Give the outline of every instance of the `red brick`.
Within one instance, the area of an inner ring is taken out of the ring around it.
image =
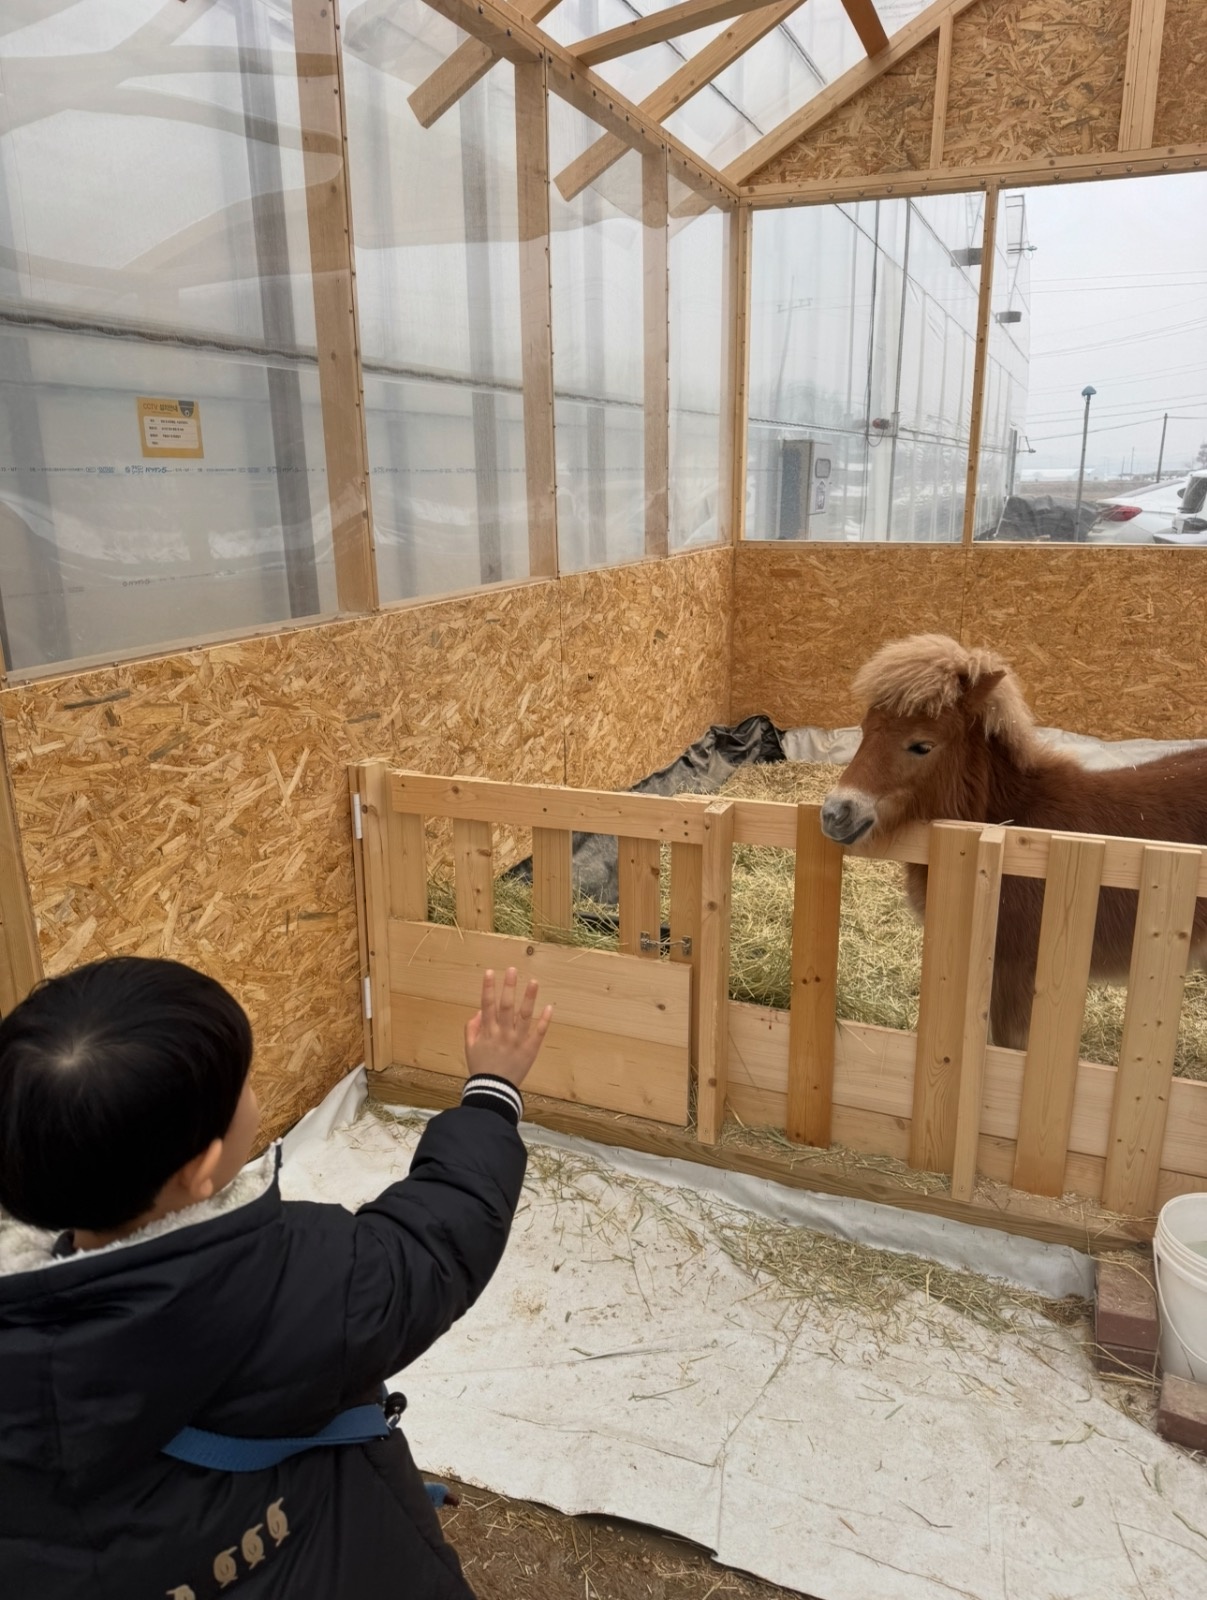
[[[1207,1386],[1170,1374],[1163,1379],[1158,1414],[1158,1430],[1167,1440],[1199,1451],[1207,1451]]]
[[[1099,1345],[1120,1347],[1133,1351],[1155,1352],[1159,1344],[1159,1324],[1151,1260],[1137,1255],[1134,1262],[1100,1261],[1097,1268],[1095,1335]]]
[[[1130,1349],[1126,1347],[1098,1343],[1094,1348],[1093,1355],[1096,1368],[1101,1373],[1134,1378],[1138,1380],[1150,1380],[1156,1377],[1157,1358],[1155,1352]]]

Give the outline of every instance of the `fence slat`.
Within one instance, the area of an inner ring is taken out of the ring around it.
[[[1189,957],[1199,871],[1199,851],[1172,846],[1150,846],[1145,849],[1117,1079],[1103,1184],[1102,1206],[1125,1215],[1149,1215],[1155,1206],[1184,981]]]
[[[389,803],[389,774],[384,762],[363,763],[355,773],[361,805],[361,853],[365,911],[365,939],[371,1013],[367,1032],[371,1050],[366,1065],[377,1072],[393,1062],[389,969],[390,879],[388,831]]]
[[[621,952],[658,959],[660,951],[661,919],[660,890],[660,847],[657,840],[619,836],[618,843],[619,947]],[[642,933],[653,943],[645,949],[641,949]]]
[[[703,847],[695,845],[671,844],[670,931],[670,956],[672,961],[690,963],[693,968],[693,988],[690,1039],[690,1059],[694,1066],[698,1062],[699,1016],[700,985],[698,979],[703,860]],[[691,940],[690,953],[683,948],[685,940]]]
[[[697,1138],[701,1143],[715,1144],[723,1127],[728,1080],[729,1038],[729,983],[734,802],[721,801],[710,804],[705,811],[705,832],[702,856],[699,960],[694,973],[698,1003]]]
[[[453,845],[456,915],[458,926],[468,931],[490,932],[493,928],[493,847],[492,824],[456,818],[453,823]]]
[[[387,821],[387,841],[389,868],[391,916],[412,921],[426,921],[428,914],[426,848],[423,816],[402,814],[390,809]]]
[[[951,1192],[953,1199],[971,1200],[975,1182],[998,917],[1004,853],[1004,827],[989,826],[982,829],[976,852],[976,870],[972,899],[967,976],[960,1057]]]
[[[837,968],[843,862],[843,849],[825,837],[820,827],[820,808],[812,804],[797,807],[795,874],[791,961],[791,988],[786,1132],[789,1139],[824,1148],[832,1144],[832,1101],[836,1016]]]
[[[1058,1196],[1063,1192],[1073,1113],[1080,1045],[1100,891],[1105,840],[1056,836],[1051,840],[1036,972],[1035,993],[1024,1073],[1013,1186],[1036,1194]]]
[[[367,894],[364,862],[363,821],[358,829],[354,824],[352,849],[357,918],[359,969],[361,975],[364,1054],[367,1070],[374,1070],[374,1057],[371,1020],[364,1012],[363,999],[364,985],[370,974]],[[360,799],[360,767],[350,764],[348,771],[350,805],[354,818],[360,812],[363,820],[363,810]]]
[[[533,873],[532,928],[534,937],[543,939],[549,932],[568,930],[572,927],[572,835],[569,830],[534,828],[532,832],[532,867]]]
[[[960,824],[934,823],[930,829],[928,877],[909,1165],[920,1170],[951,1172],[953,1164],[969,946],[977,868],[978,828]]]
[[[393,804],[397,810],[436,817],[486,821],[511,827],[546,827],[677,842],[702,843],[705,797],[668,797],[507,783],[463,777],[436,777],[404,771],[392,773]]]

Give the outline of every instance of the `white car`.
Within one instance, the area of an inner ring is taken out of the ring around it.
[[[1157,536],[1171,534],[1175,517],[1182,503],[1181,497],[1189,479],[1185,477],[1163,481],[1138,488],[1113,499],[1100,502],[1096,519],[1086,534],[1086,542],[1093,544],[1146,544],[1155,542]]]
[[[1207,546],[1207,471],[1196,471],[1190,475],[1175,518],[1172,532],[1167,535],[1157,535],[1158,543],[1198,546]]]

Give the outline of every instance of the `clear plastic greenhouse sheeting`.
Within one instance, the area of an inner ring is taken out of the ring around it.
[[[670,420],[670,548],[693,548],[715,542],[722,536],[722,462],[730,447],[723,420],[727,319],[725,264],[729,220],[717,209],[695,217],[676,217],[676,209],[689,199],[689,191],[672,177],[670,184],[669,282]]]
[[[1112,544],[1179,542],[1172,525],[1177,485],[1189,469],[1207,462],[1203,374],[1207,366],[1207,315],[1203,315],[1204,259],[1207,237],[1207,173],[1185,172],[1002,191],[989,337],[990,364],[975,532],[977,539],[1079,539]],[[1146,510],[1094,523],[1099,503],[1116,498]],[[1171,498],[1159,516],[1144,490],[1161,478]],[[1083,442],[1085,451],[1080,508],[1077,499]]]
[[[107,6],[48,5],[0,10],[0,589],[6,665],[18,671],[92,655],[118,653],[332,610],[335,599],[318,386],[292,12],[286,0],[186,8],[174,0],[111,0]]]
[[[643,156],[630,149],[598,179],[568,202],[554,183],[550,189],[556,467],[560,566],[563,572],[639,559],[645,551],[644,396],[644,293]],[[564,102],[552,97],[549,104],[550,171],[559,172],[600,138],[601,127]]]
[[[390,601],[527,576],[529,568],[523,415],[514,68],[500,61],[429,128],[422,128],[407,100],[466,36],[419,0],[402,0],[388,7],[366,0],[344,6],[343,36],[352,199],[372,499],[381,598]]]
[[[980,194],[864,202],[759,213],[754,218],[746,535],[759,539],[958,541],[961,536],[972,399],[984,200]]]

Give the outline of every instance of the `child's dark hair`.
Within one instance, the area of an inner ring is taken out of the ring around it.
[[[184,965],[160,959],[119,957],[99,961],[45,982],[0,1022],[0,1206],[18,1220],[47,1229],[83,1228],[99,1232],[119,1228],[147,1211],[170,1176],[228,1132],[253,1056],[251,1027],[242,1008],[218,982]]]

